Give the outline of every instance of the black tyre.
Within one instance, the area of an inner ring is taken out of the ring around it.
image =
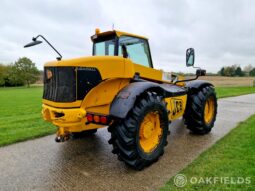
[[[189,95],[188,96],[187,104],[186,109],[184,116],[185,124],[186,124],[188,129],[190,129],[193,133],[200,134],[205,134],[209,133],[214,125],[215,119],[216,121],[217,107],[217,100],[215,91],[213,87],[211,86],[204,86],[204,87],[193,93]]]
[[[167,143],[168,127],[169,124],[167,111],[166,108],[166,104],[163,99],[158,96],[154,93],[148,92],[143,95],[136,101],[135,105],[128,114],[128,115],[125,119],[121,119],[113,123],[108,129],[111,134],[111,138],[108,142],[113,145],[113,153],[118,155],[118,159],[137,170],[140,170],[158,160],[158,159],[164,152],[164,147]]]

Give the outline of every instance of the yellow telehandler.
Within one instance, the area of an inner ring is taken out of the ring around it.
[[[156,161],[164,152],[164,148],[167,144],[167,138],[170,122],[182,117],[189,130],[197,134],[205,134],[210,132],[216,119],[217,107],[217,100],[213,84],[206,81],[196,80],[200,76],[205,75],[206,71],[201,69],[197,69],[195,78],[188,79],[158,70],[154,69],[149,46],[148,39],[145,37],[115,30],[103,32],[96,28],[95,34],[91,37],[93,44],[93,56],[62,60],[61,54],[41,35],[34,37],[32,42],[24,47],[29,47],[41,43],[36,39],[41,38],[49,44],[59,55],[56,61],[49,62],[44,65],[44,85],[42,111],[43,118],[58,127],[56,142],[62,142],[68,140],[71,134],[82,132],[88,135],[96,133],[98,128],[107,127],[111,135],[109,142],[113,147],[112,152],[117,155],[119,159],[135,169],[140,170]],[[186,52],[186,66],[193,66],[195,59],[194,48],[189,48]]]

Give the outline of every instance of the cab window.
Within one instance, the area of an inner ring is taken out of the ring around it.
[[[94,41],[93,50],[93,55],[102,56],[114,56],[115,54],[115,50],[114,52],[115,48],[116,40],[115,36],[111,36],[107,37],[103,37],[99,38]]]
[[[125,36],[121,36],[119,39],[118,55],[121,56],[131,59],[134,63],[142,65],[148,67],[152,67],[148,43],[145,39],[136,38],[136,37]]]

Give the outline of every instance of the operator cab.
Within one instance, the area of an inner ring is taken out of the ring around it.
[[[144,66],[148,67],[153,68],[148,39],[145,37],[132,34],[113,30],[114,31],[109,31],[101,33],[97,28],[96,30],[96,34],[91,37],[91,39],[93,42],[93,56],[121,56],[125,58],[131,59],[134,63]]]

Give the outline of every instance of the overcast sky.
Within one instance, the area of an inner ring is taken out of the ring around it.
[[[22,48],[26,43],[30,42],[32,37],[42,33],[62,54],[64,58],[78,57],[91,55],[91,49],[92,45],[90,37],[98,26],[102,31],[111,30],[114,22],[115,29],[145,36],[149,38],[154,67],[168,71],[195,71],[191,68],[186,68],[185,63],[185,52],[187,48],[194,47],[196,54],[196,66],[200,66],[206,69],[210,72],[217,72],[222,66],[236,64],[242,67],[251,64],[255,67],[255,1],[249,0],[224,0],[220,1],[210,0],[180,0],[176,1],[164,0],[82,0],[79,1],[71,0],[52,1],[47,0],[1,0],[0,7],[0,63],[12,63],[20,57],[26,56],[33,60],[39,69],[42,69],[44,63],[50,60],[54,60],[57,55],[44,43],[38,46],[26,49]]]

